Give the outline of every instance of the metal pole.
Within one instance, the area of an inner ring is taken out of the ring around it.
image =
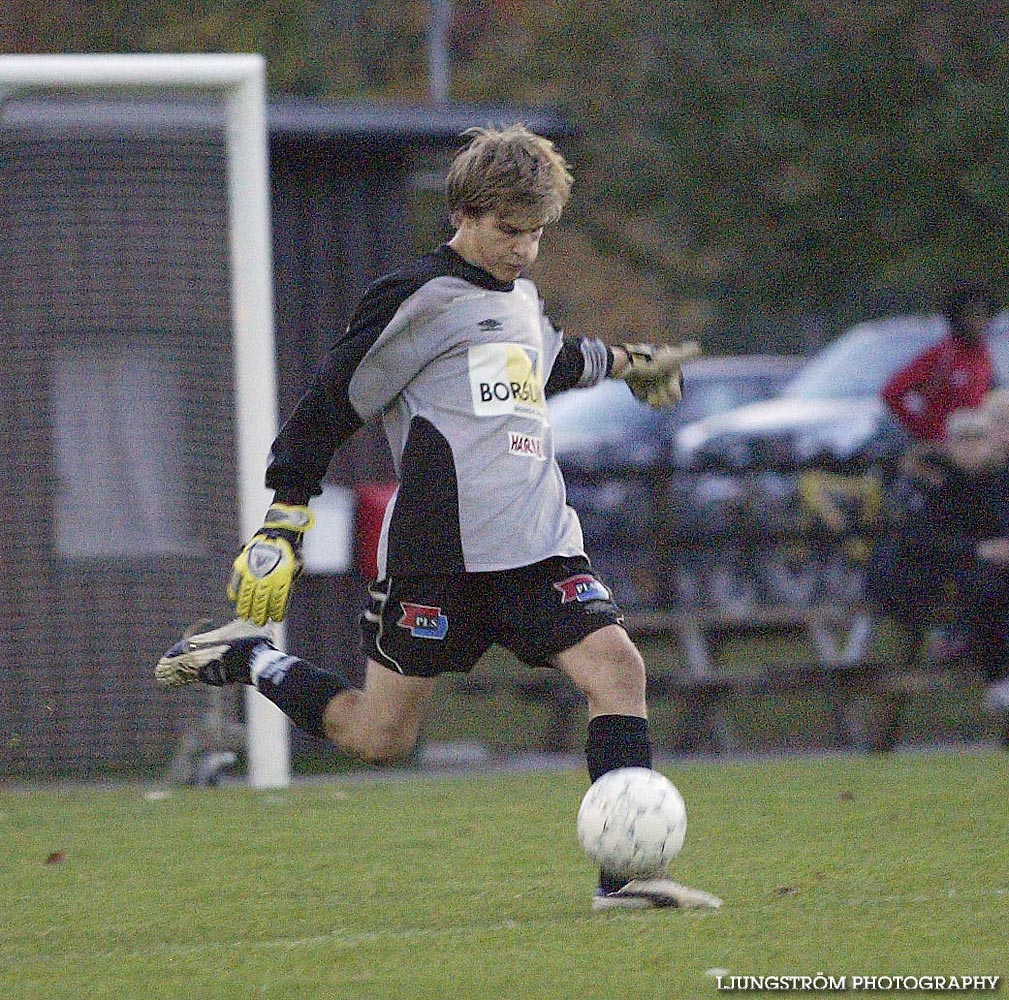
[[[431,101],[435,104],[444,104],[449,100],[450,80],[450,55],[449,36],[452,20],[451,0],[431,0],[431,10],[428,28],[428,52],[429,92]]]

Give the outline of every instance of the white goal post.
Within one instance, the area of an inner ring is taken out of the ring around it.
[[[266,105],[265,60],[259,54],[55,55],[0,55],[0,100],[18,93],[44,91],[95,90],[130,92],[147,89],[211,91],[221,95],[226,117],[227,173],[230,245],[231,299],[237,432],[236,448],[241,541],[249,538],[259,526],[270,498],[263,483],[264,463],[277,430],[277,406],[273,319],[274,314]],[[246,699],[246,713],[249,783],[255,787],[284,787],[290,783],[289,723],[283,713],[250,687]]]

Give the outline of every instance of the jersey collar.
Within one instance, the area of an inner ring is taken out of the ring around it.
[[[446,243],[439,247],[435,253],[441,255],[445,260],[448,272],[469,282],[492,291],[508,292],[514,289],[514,281],[500,281],[488,272],[465,259]]]

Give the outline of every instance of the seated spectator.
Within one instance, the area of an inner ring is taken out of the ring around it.
[[[947,304],[946,313],[950,326],[948,335],[892,376],[881,391],[882,399],[912,438],[919,441],[937,441],[945,438],[947,417],[957,409],[977,407],[994,384],[993,364],[985,337],[995,309],[992,296],[986,286],[979,284],[963,284],[954,288]]]
[[[931,623],[937,607],[973,589],[977,579],[979,542],[993,534],[992,475],[1002,460],[992,441],[990,413],[984,409],[965,409],[949,415],[944,441],[921,443],[912,447],[902,461],[902,479],[896,491],[903,495],[902,509],[893,521],[889,532],[876,543],[867,570],[864,596],[872,609],[892,624],[897,650],[895,658],[898,668],[906,667],[916,659],[924,628]],[[947,637],[953,650],[960,644],[958,635]]]
[[[971,658],[988,683],[985,704],[990,711],[1009,716],[1009,390],[996,390],[987,397],[982,406],[990,422],[990,440],[997,457],[984,498],[988,507],[986,531],[978,540],[975,573],[966,593],[964,618],[970,645]],[[1005,739],[1009,745],[1009,728]]]

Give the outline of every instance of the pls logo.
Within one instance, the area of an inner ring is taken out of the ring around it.
[[[609,600],[610,595],[606,587],[598,580],[589,574],[579,574],[553,584],[554,588],[562,594],[561,603],[564,604],[573,601],[584,602],[596,600]]]
[[[397,624],[401,628],[408,629],[413,637],[429,639],[444,639],[448,630],[448,617],[441,613],[441,608],[421,605],[405,602],[399,602],[403,613]]]

